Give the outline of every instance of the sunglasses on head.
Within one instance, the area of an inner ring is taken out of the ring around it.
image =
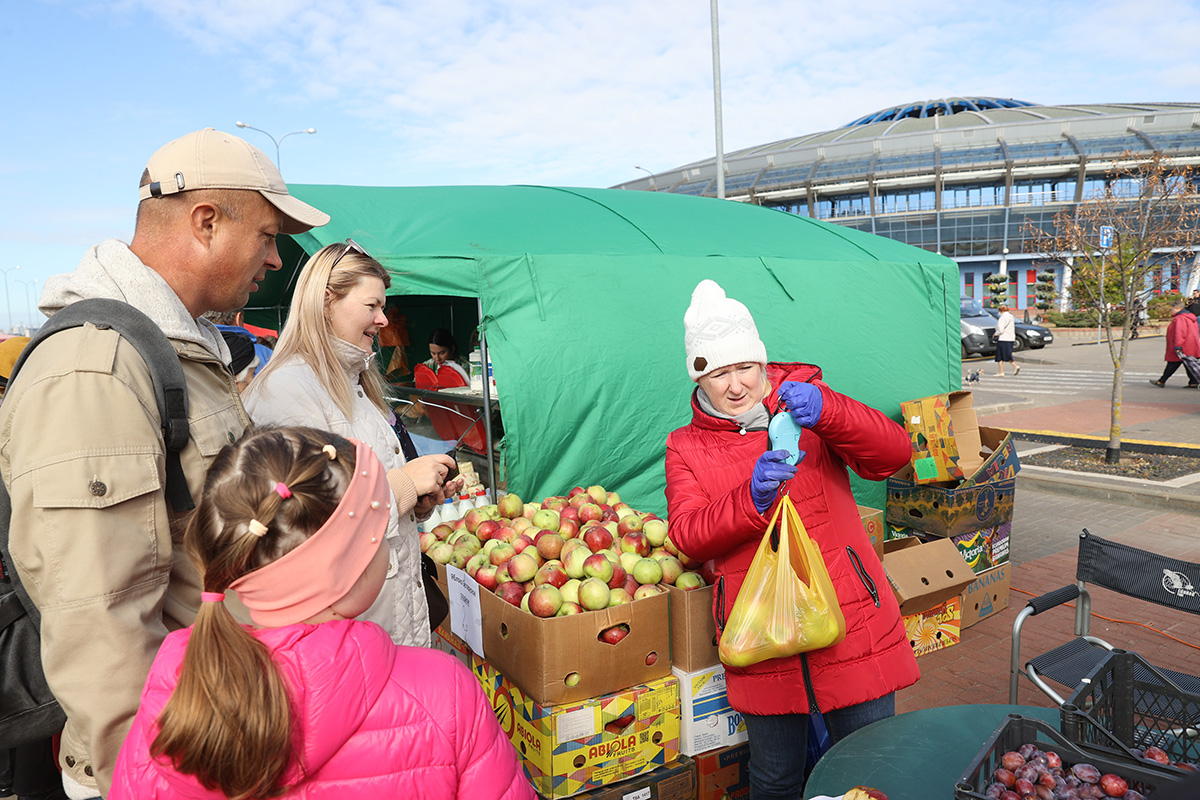
[[[351,238],[347,238],[345,242],[345,246],[342,252],[338,255],[330,269],[332,271],[346,254],[352,251],[356,252],[370,258],[370,254],[360,245]]]

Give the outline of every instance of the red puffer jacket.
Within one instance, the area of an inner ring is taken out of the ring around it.
[[[1166,337],[1166,345],[1165,360],[1169,362],[1178,362],[1182,360],[1175,352],[1175,348],[1181,348],[1184,354],[1193,357],[1200,357],[1200,331],[1196,317],[1186,310],[1182,310],[1172,318],[1168,326]]]
[[[836,392],[820,381],[820,368],[802,363],[771,363],[766,366],[772,389],[764,401],[772,414],[780,408],[776,390],[783,381],[811,382],[822,390],[823,408],[819,422],[801,435],[800,449],[807,452],[787,490],[810,537],[819,544],[846,620],[847,636],[840,644],[809,654],[811,677],[820,709],[827,711],[866,702],[915,683],[920,674],[899,613],[898,604],[864,530],[850,488],[847,465],[863,478],[877,480],[890,476],[908,462],[912,446],[904,429],[880,412]],[[693,393],[693,422],[668,435],[666,460],[667,496],[671,539],[690,557],[705,560],[715,557],[719,580],[714,592],[714,614],[719,630],[727,618],[770,519],[758,513],[750,496],[750,477],[757,458],[770,447],[766,431],[741,432],[736,422],[711,416],[699,407]],[[762,662],[746,668],[727,667],[727,690],[732,707],[746,714],[809,713],[799,656]]]

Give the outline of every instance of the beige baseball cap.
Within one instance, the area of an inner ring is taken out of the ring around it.
[[[187,134],[166,144],[151,156],[146,168],[151,182],[139,189],[141,199],[201,189],[236,189],[257,191],[287,217],[280,231],[286,234],[297,234],[326,224],[331,220],[328,215],[290,195],[278,169],[265,153],[238,137],[209,127]]]

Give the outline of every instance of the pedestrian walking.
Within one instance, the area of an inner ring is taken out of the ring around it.
[[[998,366],[998,376],[1004,376],[1004,366],[1005,362],[1013,364],[1014,376],[1020,373],[1020,365],[1015,363],[1012,356],[1014,344],[1016,339],[1015,328],[1015,318],[1011,313],[1007,304],[1002,303],[999,307],[1000,315],[997,321],[995,336],[996,340],[996,349],[995,360]]]
[[[1171,306],[1172,318],[1167,330],[1165,356],[1166,365],[1162,376],[1157,380],[1150,380],[1150,384],[1162,388],[1166,382],[1179,368],[1183,360],[1180,356],[1186,356],[1194,358],[1200,357],[1200,327],[1195,316],[1186,309],[1182,301],[1177,301]],[[1188,388],[1196,388],[1198,384],[1189,374]]]

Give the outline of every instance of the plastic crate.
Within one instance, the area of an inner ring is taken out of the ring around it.
[[[1155,769],[1131,759],[1121,760],[1111,759],[1096,753],[1084,751],[1069,741],[1060,733],[1042,721],[1010,714],[991,735],[979,753],[963,773],[954,788],[954,800],[988,800],[985,793],[1004,753],[1018,749],[1022,744],[1031,743],[1042,751],[1058,753],[1065,769],[1080,763],[1092,764],[1103,774],[1112,773],[1119,775],[1129,783],[1129,787],[1149,796],[1158,789],[1180,781],[1182,777],[1162,769]]]
[[[1151,746],[1161,747],[1173,761],[1200,765],[1200,695],[1187,690],[1134,653],[1116,649],[1107,656],[1062,708],[1061,728],[1067,738],[1089,750],[1123,757],[1129,749],[1142,750]]]

